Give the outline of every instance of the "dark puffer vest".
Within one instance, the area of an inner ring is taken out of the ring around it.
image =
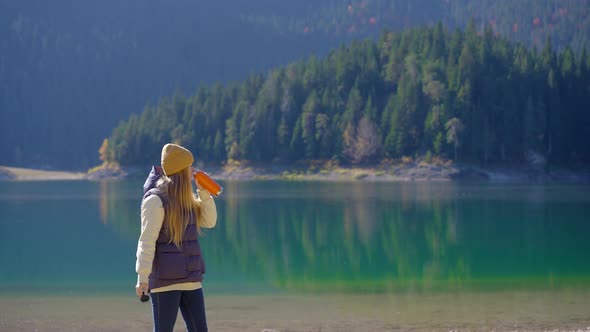
[[[182,245],[180,249],[173,243],[169,243],[169,238],[167,235],[168,223],[166,215],[156,243],[155,255],[151,274],[149,276],[149,289],[154,289],[180,283],[191,282],[201,282],[205,271],[205,265],[201,253],[200,243],[199,245],[196,220],[195,216],[191,214],[190,219],[182,239]],[[158,195],[160,198],[164,207],[168,204],[169,200],[167,193],[156,187],[156,182],[161,176],[161,170],[157,167],[153,167],[144,186],[144,200],[151,195]]]

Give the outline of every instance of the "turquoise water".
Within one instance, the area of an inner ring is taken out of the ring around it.
[[[590,289],[590,185],[545,185],[418,183],[253,181],[249,182],[225,182],[223,196],[216,200],[219,218],[217,227],[206,231],[201,240],[207,265],[205,286],[210,294],[240,293],[337,294],[457,292],[464,290],[505,291],[529,290]],[[139,234],[139,209],[143,181],[119,181],[91,182],[0,182],[0,293],[87,294],[116,294],[133,291],[136,275],[134,271],[136,245]]]

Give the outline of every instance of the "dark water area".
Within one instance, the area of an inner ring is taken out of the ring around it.
[[[217,200],[218,224],[200,239],[207,264],[204,286],[210,294],[297,294],[301,295],[418,294],[480,291],[489,292],[590,290],[590,240],[590,185],[545,185],[430,183],[236,181],[223,183],[225,191]],[[0,294],[92,295],[131,293],[136,281],[135,254],[140,228],[139,208],[143,183],[134,181],[112,181],[98,182],[72,181],[68,182],[1,182],[0,188]]]

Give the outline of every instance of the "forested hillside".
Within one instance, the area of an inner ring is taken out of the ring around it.
[[[309,0],[287,1],[265,0],[168,1],[150,0],[102,1],[80,0],[0,0],[0,110],[3,119],[0,123],[0,164],[38,167],[83,168],[98,163],[96,150],[118,122],[141,110],[147,102],[155,103],[160,97],[173,95],[176,90],[192,95],[198,85],[241,80],[253,73],[267,71],[314,54],[324,57],[332,49],[356,39],[377,38],[383,29],[398,31],[419,25],[433,26],[441,20],[451,30],[456,27],[465,28],[469,19],[474,18],[475,28],[482,34],[484,24],[490,24],[492,33],[542,49],[548,37],[556,49],[562,50],[569,46],[578,57],[588,40],[590,28],[590,5],[588,1],[568,0],[531,0],[509,1],[474,0]]]
[[[590,162],[590,111],[590,56],[584,51],[578,55],[568,48],[555,53],[549,41],[539,53],[496,36],[491,25],[487,25],[481,33],[472,21],[465,31],[445,29],[440,23],[431,28],[420,28],[400,33],[386,32],[377,40],[356,41],[321,58],[313,57],[263,74],[254,74],[239,84],[202,86],[195,95],[186,97],[178,94],[147,107],[142,114],[133,116],[118,126],[109,139],[105,154],[107,161],[127,165],[157,162],[162,144],[171,141],[188,146],[203,160],[220,162],[228,159],[264,162],[279,162],[315,159],[335,159],[342,162],[363,163],[407,156],[439,156],[486,165],[492,162],[522,162],[529,155],[541,156],[556,164]]]

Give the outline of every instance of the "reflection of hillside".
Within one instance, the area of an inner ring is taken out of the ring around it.
[[[485,192],[476,187],[464,187],[454,184],[417,184],[413,183],[391,184],[361,182],[345,184],[332,183],[268,182],[226,182],[223,196],[216,200],[219,219],[216,229],[206,231],[201,240],[211,280],[222,282],[266,282],[280,288],[298,291],[369,291],[443,289],[492,285],[512,286],[527,283],[550,285],[562,274],[569,278],[590,275],[590,266],[578,263],[585,261],[584,254],[590,246],[583,238],[590,228],[587,223],[565,223],[555,217],[577,213],[580,206],[519,199],[512,200],[500,199],[497,192]],[[139,200],[132,195],[134,189],[129,184],[113,182],[101,187],[101,204],[108,207],[108,226],[130,241],[136,241],[139,230]]]
[[[289,199],[278,199],[272,196],[261,199],[255,192],[252,199],[243,192],[255,187],[250,184],[230,183],[227,187],[219,228],[212,233],[206,249],[210,264],[220,263],[225,267],[230,260],[240,272],[253,278],[270,279],[276,286],[297,289],[318,290],[322,289],[359,290],[370,288],[375,290],[401,286],[426,287],[433,281],[456,279],[467,275],[464,260],[456,249],[456,232],[453,217],[452,206],[442,204],[435,199],[431,201],[413,201],[408,197],[415,197],[412,193],[398,192],[402,196],[390,201],[376,192],[375,183],[360,183],[351,185],[347,192],[336,198],[311,196],[293,197]]]

